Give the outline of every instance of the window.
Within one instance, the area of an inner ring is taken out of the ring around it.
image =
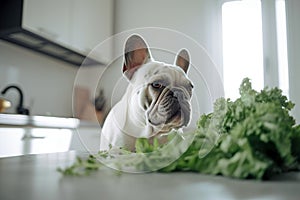
[[[286,22],[285,1],[283,0],[276,0],[276,17],[277,37],[277,47],[278,61],[279,87],[283,90],[283,94],[287,96],[289,96],[289,87],[288,66],[288,62],[287,47],[287,43]]]
[[[239,96],[239,91],[238,89],[243,78],[248,77],[251,79],[253,88],[257,90],[263,89],[264,85],[268,85],[264,79],[264,60],[263,37],[263,32],[264,28],[262,22],[262,14],[269,14],[267,13],[262,13],[262,0],[243,0],[241,1],[230,1],[223,4],[222,9],[223,53],[223,73],[225,97],[234,100]],[[274,32],[277,37],[277,52],[278,66],[274,66],[278,72],[278,80],[275,81],[287,95],[288,89],[288,81],[286,41],[286,32],[284,0],[274,0],[274,5],[276,1],[276,26],[277,34]]]

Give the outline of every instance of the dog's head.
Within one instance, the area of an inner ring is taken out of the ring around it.
[[[144,119],[145,123],[153,129],[153,135],[169,132],[172,128],[180,128],[189,124],[191,116],[191,101],[193,86],[192,81],[188,78],[187,74],[190,63],[189,52],[183,48],[176,56],[174,64],[168,64],[161,62],[154,61],[147,44],[139,35],[133,35],[127,39],[125,46],[123,72],[129,81],[132,88],[131,92],[130,105],[134,108],[132,111],[137,120]]]

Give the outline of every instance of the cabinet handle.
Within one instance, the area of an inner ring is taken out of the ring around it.
[[[25,140],[38,139],[44,139],[47,137],[43,136],[34,136],[25,134],[22,138],[21,140]]]

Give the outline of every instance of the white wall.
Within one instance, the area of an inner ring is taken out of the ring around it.
[[[195,40],[206,49],[216,64],[221,69],[222,61],[221,56],[222,52],[221,43],[221,32],[219,27],[221,27],[221,9],[220,11],[221,4],[219,0],[191,0],[187,1],[177,0],[154,0],[150,1],[146,0],[115,0],[115,25],[114,29],[115,33],[118,33],[132,29],[146,27],[156,27],[167,28],[181,32]],[[176,41],[168,41],[172,43]]]
[[[77,69],[76,67],[48,57],[11,44],[0,40],[0,91],[10,84],[17,84],[22,88],[24,95],[24,107],[30,107],[31,114],[41,115],[50,114],[57,116],[72,116],[72,100],[73,84]],[[13,102],[13,109],[8,110],[8,112],[14,112],[15,107],[19,99],[18,93],[13,88],[11,91],[8,91],[5,97]]]
[[[300,21],[299,23],[300,15],[300,1],[298,0],[286,0],[287,25],[287,30],[288,50],[288,54],[289,76],[289,83],[290,98],[296,105],[293,111],[293,113],[297,121],[297,123],[300,123],[300,89],[299,85],[300,67],[300,54],[299,56],[300,48]]]

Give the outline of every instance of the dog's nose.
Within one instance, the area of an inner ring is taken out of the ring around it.
[[[173,96],[174,97],[180,102],[186,99],[184,93],[181,89],[176,89],[176,88],[172,90]]]

